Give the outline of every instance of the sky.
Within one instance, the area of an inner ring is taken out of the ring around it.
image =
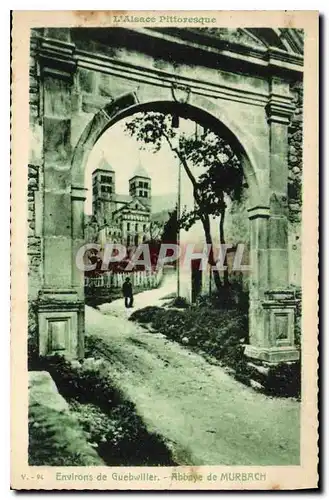
[[[128,118],[118,122],[107,130],[96,143],[89,156],[85,174],[85,186],[88,190],[85,205],[85,212],[89,215],[92,211],[92,195],[91,191],[92,177],[92,173],[98,166],[103,155],[116,173],[116,193],[121,194],[129,194],[129,187],[128,180],[133,174],[140,161],[152,180],[152,196],[176,193],[178,186],[178,161],[168,146],[164,144],[160,151],[154,154],[149,151],[144,151],[139,149],[140,143],[124,132],[125,124]],[[194,124],[188,120],[180,120],[180,128],[185,131],[193,130]]]

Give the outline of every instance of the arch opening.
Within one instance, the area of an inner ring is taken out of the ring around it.
[[[136,93],[128,93],[110,103],[96,113],[83,132],[75,148],[72,159],[72,186],[84,187],[84,174],[89,155],[93,147],[106,130],[121,120],[140,112],[159,112],[176,115],[182,118],[191,120],[203,127],[210,129],[228,142],[239,157],[243,168],[244,175],[248,182],[250,195],[250,206],[262,205],[267,196],[263,196],[265,187],[257,178],[260,167],[257,163],[254,152],[243,142],[243,131],[239,130],[239,125],[233,122],[229,124],[218,118],[215,107],[213,114],[204,109],[204,97],[203,102],[190,104],[164,100],[158,101],[139,102]],[[259,189],[262,184],[262,191]],[[210,108],[211,104],[207,102]]]
[[[91,121],[82,135],[74,153],[72,179],[79,179],[84,185],[84,171],[90,154],[96,144],[105,133],[112,127],[119,122],[141,112],[159,112],[165,114],[177,115],[182,119],[192,121],[205,128],[210,130],[228,142],[233,150],[241,161],[245,179],[247,180],[249,197],[258,196],[259,186],[256,171],[246,151],[241,142],[234,132],[225,124],[216,117],[203,109],[194,105],[165,101],[155,101],[144,103],[138,102],[135,94],[129,94],[124,96],[116,103],[111,103],[98,112]]]

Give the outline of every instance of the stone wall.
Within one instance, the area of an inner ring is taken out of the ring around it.
[[[29,164],[28,169],[28,245],[29,283],[29,291],[31,296],[35,297],[35,287],[38,288],[41,283],[41,269],[42,247],[41,238],[39,234],[37,224],[38,226],[37,216],[38,208],[37,206],[39,193],[38,189],[39,177],[39,167]]]
[[[43,253],[42,230],[42,193],[43,175],[42,144],[43,140],[42,127],[42,89],[40,81],[40,73],[38,64],[35,57],[38,40],[32,35],[30,49],[29,86],[29,125],[30,129],[29,162],[27,166],[27,176],[28,182],[27,193],[28,215],[28,238],[27,242],[28,264],[28,348],[29,361],[38,353],[38,325],[36,305],[37,296],[42,284],[43,275],[42,258]]]
[[[291,90],[295,107],[295,111],[292,117],[288,132],[288,142],[289,146],[288,157],[289,172],[288,185],[288,202],[289,210],[288,214],[289,224],[289,232],[288,236],[289,242],[289,278],[290,284],[300,288],[301,282],[301,228],[302,206],[302,180],[303,158],[302,150],[303,144],[303,82],[294,82],[291,86]]]
[[[288,191],[289,213],[289,219],[293,222],[300,222],[301,218],[302,194],[302,170],[303,162],[302,151],[303,129],[303,82],[296,82],[291,85],[291,91],[293,95],[293,101],[295,108],[288,131],[288,141],[289,145],[288,160],[289,168]]]
[[[42,283],[42,240],[38,233],[38,223],[36,213],[38,210],[36,199],[39,195],[38,187],[39,185],[39,170],[38,166],[28,165],[28,192],[27,196],[28,210],[28,294],[29,303],[28,308],[28,352],[30,361],[36,355],[38,348],[38,333],[37,322],[36,301],[38,293]]]

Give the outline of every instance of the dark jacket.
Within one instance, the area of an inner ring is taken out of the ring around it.
[[[129,297],[133,295],[132,286],[133,285],[129,282],[124,282],[123,287],[122,285],[122,290],[123,294],[125,297]]]

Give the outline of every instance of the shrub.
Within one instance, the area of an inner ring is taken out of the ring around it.
[[[28,308],[28,347],[27,345],[28,353],[28,366],[30,371],[35,363],[36,364],[39,356],[38,335],[37,315],[36,308],[36,303],[33,301],[29,301]]]
[[[269,373],[265,381],[265,387],[267,392],[274,395],[278,395],[286,397],[299,396],[301,391],[301,369],[300,362],[296,362],[294,363],[281,363],[275,366],[270,368]]]
[[[248,311],[249,305],[249,292],[243,289],[241,284],[237,282],[232,282],[229,286],[225,287],[224,286],[218,290],[213,291],[211,294],[202,294],[198,296],[196,303],[198,307],[202,307],[220,309],[234,309],[238,308],[245,313],[249,312]]]
[[[134,311],[131,315],[129,319],[132,321],[137,321],[141,323],[150,323],[153,318],[155,314],[156,313],[162,311],[162,308],[155,306],[148,306],[144,308]]]
[[[186,298],[182,297],[178,296],[180,297],[175,297],[172,301],[167,304],[167,306],[172,307],[185,309],[190,307],[189,303],[187,302]]]
[[[295,293],[295,294],[297,301],[296,313],[295,330],[295,343],[297,346],[301,346],[301,330],[302,310],[302,297],[301,290],[297,289]]]
[[[170,293],[160,298],[160,300],[164,300],[175,299],[177,296],[176,292],[171,292],[173,293]]]

